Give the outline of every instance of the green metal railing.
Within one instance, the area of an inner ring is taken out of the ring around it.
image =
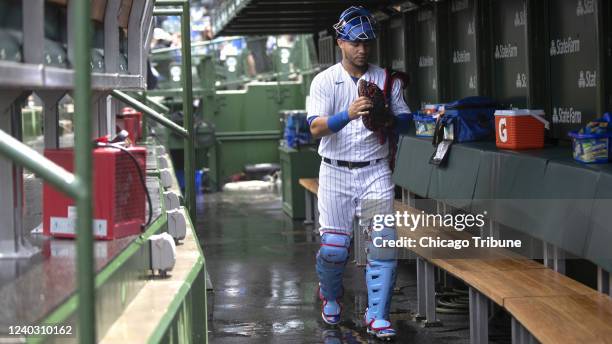
[[[184,165],[185,187],[185,196],[187,209],[194,224],[197,223],[196,216],[195,171],[195,146],[194,131],[193,102],[191,52],[190,11],[189,0],[156,0],[153,14],[165,16],[174,15],[181,17],[181,47],[182,61],[181,78],[182,82],[184,127],[188,134],[184,139]],[[163,6],[181,7],[179,8],[158,8]]]
[[[92,152],[93,144],[91,140],[92,130],[91,126],[92,122],[90,114],[91,99],[90,32],[90,1],[76,1],[70,15],[75,24],[74,49],[74,115],[75,151],[74,157],[75,173],[70,173],[6,133],[0,130],[0,153],[9,159],[35,173],[54,186],[74,199],[77,207],[77,255],[76,255],[79,307],[78,313],[79,325],[78,335],[80,343],[94,343],[96,338],[95,329],[95,314],[94,303],[95,299],[94,278],[92,215]]]
[[[77,211],[77,253],[76,257],[78,289],[78,339],[80,343],[96,343],[95,297],[92,218],[92,155],[93,145],[92,138],[91,99],[91,77],[90,54],[91,40],[90,1],[75,1],[73,9],[69,15],[74,22],[74,117],[75,149],[74,156],[75,174],[68,172],[10,135],[0,129],[0,154],[34,173],[75,200]],[[187,207],[192,223],[196,224],[195,189],[195,150],[193,123],[193,96],[192,92],[189,3],[187,0],[157,0],[155,6],[181,6],[181,9],[154,9],[154,15],[181,15],[181,20],[183,61],[184,129],[157,112],[121,91],[112,91],[113,96],[145,113],[151,118],[181,135],[185,141],[185,175],[192,178],[186,178],[186,191]],[[160,104],[155,104],[158,109],[168,109]]]
[[[92,135],[91,100],[91,67],[90,63],[91,45],[91,23],[89,13],[91,13],[91,1],[76,1],[74,7],[73,13],[70,14],[75,24],[74,58],[75,62],[74,93],[75,149],[74,153],[76,178],[80,185],[82,194],[74,200],[77,207],[77,263],[79,306],[78,314],[79,318],[79,339],[81,343],[94,343],[96,339],[95,326],[95,296],[92,218],[93,214],[92,197],[92,154],[93,144],[91,139]]]

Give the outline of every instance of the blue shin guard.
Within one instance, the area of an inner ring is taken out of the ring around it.
[[[366,269],[366,280],[368,291],[368,308],[366,312],[365,318],[369,333],[381,338],[387,338],[395,336],[395,332],[391,327],[389,320],[389,312],[394,283],[395,283],[397,262],[395,249],[391,248],[381,248],[374,245],[380,246],[381,240],[375,238],[381,238],[384,240],[396,240],[396,233],[394,228],[385,228],[380,231],[372,231],[371,236],[372,241],[368,243],[368,263]]]
[[[350,238],[349,234],[326,232],[321,235],[321,246],[317,255],[316,262],[316,268],[320,283],[320,297],[323,301],[322,319],[329,324],[337,324],[340,320],[341,307],[337,300],[341,297],[342,291],[342,276],[349,256]]]

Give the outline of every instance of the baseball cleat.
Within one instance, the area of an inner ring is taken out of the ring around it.
[[[392,327],[391,323],[389,321],[381,319],[374,319],[368,320],[366,317],[365,322],[368,334],[374,336],[379,339],[384,340],[390,340],[396,336],[396,331]],[[367,310],[366,315],[367,317]]]
[[[340,323],[342,308],[341,304],[337,300],[331,301],[332,300],[327,300],[323,297],[321,293],[319,293],[319,298],[323,301],[322,306],[322,310],[321,315],[324,322],[329,325],[336,325]]]

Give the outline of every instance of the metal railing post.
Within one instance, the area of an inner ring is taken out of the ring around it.
[[[194,130],[193,107],[193,99],[191,57],[190,20],[190,5],[188,0],[157,0],[155,6],[182,6],[181,10],[177,9],[154,8],[153,15],[181,15],[181,34],[182,70],[183,116],[184,128],[188,134],[184,141],[184,162],[185,196],[187,209],[194,226],[197,222],[196,216],[195,163],[195,145]]]
[[[185,195],[187,207],[193,224],[197,225],[196,212],[195,167],[195,145],[194,130],[193,107],[192,73],[191,60],[190,5],[188,1],[183,2],[183,12],[181,24],[182,54],[183,105],[184,123],[184,127],[188,132],[188,137],[184,141],[184,155],[185,169],[184,173],[185,187]]]
[[[95,322],[95,297],[94,274],[92,216],[92,152],[91,103],[91,81],[90,52],[91,38],[90,1],[75,1],[73,10],[70,14],[75,25],[74,31],[74,99],[75,143],[74,154],[75,174],[80,182],[81,192],[76,200],[77,210],[77,251],[76,260],[78,276],[78,335],[80,343],[96,343]]]

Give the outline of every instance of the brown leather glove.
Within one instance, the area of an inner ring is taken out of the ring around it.
[[[373,107],[369,110],[369,114],[365,116],[362,116],[362,120],[365,127],[371,131],[376,132],[380,132],[392,127],[394,123],[394,118],[386,104],[385,97],[382,90],[374,83],[369,82],[362,79],[359,81],[358,88],[358,95],[367,97],[373,102]]]

